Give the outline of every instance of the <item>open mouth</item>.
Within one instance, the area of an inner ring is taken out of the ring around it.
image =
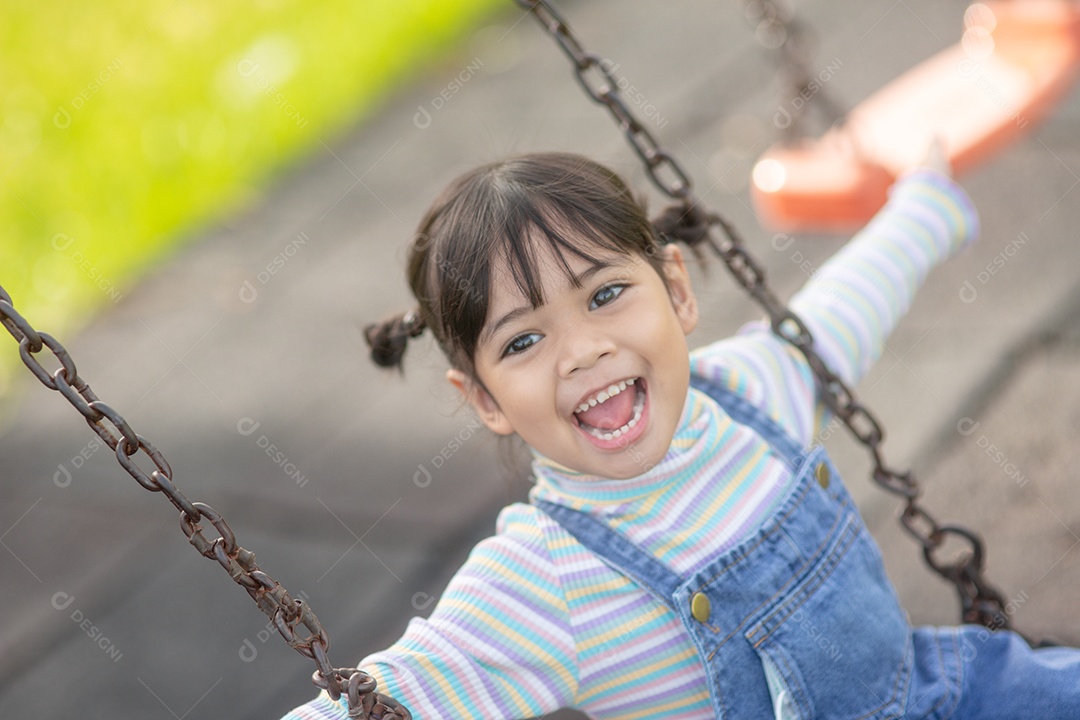
[[[641,422],[645,411],[647,393],[644,380],[640,378],[629,378],[610,386],[584,401],[573,413],[580,430],[599,441],[612,441],[629,436]]]

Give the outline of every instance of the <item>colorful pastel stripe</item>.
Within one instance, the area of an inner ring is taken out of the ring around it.
[[[381,691],[401,700],[418,720],[458,718],[531,718],[568,705],[605,720],[648,718],[699,720],[713,717],[704,672],[690,638],[670,609],[603,564],[552,520],[530,505],[514,504],[501,512],[495,536],[480,543],[450,584],[429,619],[414,619],[396,645],[365,658],[360,665],[378,680]],[[647,474],[619,481],[574,473],[538,456],[534,464],[536,483],[530,496],[591,512],[679,573],[691,573],[762,525],[776,509],[790,479],[785,466],[755,433],[729,419],[710,397],[691,389],[669,454]],[[978,220],[965,194],[949,178],[924,169],[910,174],[894,187],[889,203],[873,222],[820,269],[791,303],[815,335],[818,350],[845,380],[855,383],[882,353],[885,338],[905,312],[930,269],[976,237]],[[764,323],[751,323],[737,335],[692,352],[691,371],[730,388],[766,412],[807,445],[826,416],[816,398],[813,379],[799,353],[772,335]],[[287,720],[345,719],[343,706],[322,696],[288,714]]]

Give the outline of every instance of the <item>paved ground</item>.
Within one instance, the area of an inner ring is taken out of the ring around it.
[[[66,343],[97,392],[165,453],[184,492],[219,509],[269,573],[309,600],[331,632],[335,663],[350,663],[399,635],[408,617],[425,611],[474,541],[490,532],[497,509],[527,492],[511,448],[504,453],[457,404],[442,379],[443,361],[430,345],[411,349],[404,381],[368,366],[359,329],[364,322],[407,306],[402,251],[423,208],[448,179],[474,164],[513,152],[557,148],[586,152],[618,168],[644,191],[647,182],[605,114],[585,101],[552,43],[508,3],[506,11],[371,118],[341,137],[323,137],[308,159],[280,177],[259,204],[194,234],[187,246]],[[1015,625],[1031,634],[1080,643],[1075,601],[1080,594],[1080,506],[1073,491],[1080,378],[1080,295],[1075,282],[1080,164],[1080,98],[1074,93],[1049,121],[965,180],[983,216],[982,243],[934,274],[861,390],[889,428],[888,457],[917,468],[938,517],[971,522],[988,536],[990,572],[1013,602]],[[311,695],[310,666],[270,633],[245,593],[188,547],[167,502],[140,490],[98,446],[80,418],[59,398],[29,380],[17,389],[1,441],[0,574],[8,609],[0,626],[0,717],[274,718]],[[589,46],[615,61],[652,107],[656,134],[688,165],[705,197],[744,229],[782,294],[792,293],[806,278],[793,248],[816,267],[842,240],[806,237],[784,252],[775,251],[747,205],[746,178],[751,161],[775,138],[773,71],[734,4],[690,0],[666,4],[589,0],[562,8]],[[819,65],[830,70],[829,91],[850,104],[958,37],[963,3],[923,0],[822,0],[799,3],[799,14],[820,31]],[[895,502],[868,487],[865,459],[839,435],[831,440],[915,622],[954,622],[956,609],[947,589],[918,566],[914,544],[894,528]],[[707,316],[693,339],[701,343],[730,332],[757,313],[717,268],[696,280]],[[413,481],[422,464],[431,471],[431,483]]]

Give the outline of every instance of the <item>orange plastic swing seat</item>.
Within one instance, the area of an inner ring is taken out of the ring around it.
[[[966,12],[963,41],[930,58],[873,94],[847,115],[846,123],[813,140],[794,146],[772,146],[752,169],[751,195],[761,223],[771,229],[793,232],[848,232],[865,224],[886,201],[888,187],[899,174],[919,164],[936,136],[941,139],[954,172],[962,173],[1029,129],[1050,111],[1074,80],[1080,67],[1080,3],[1063,0],[1016,0],[971,5]]]

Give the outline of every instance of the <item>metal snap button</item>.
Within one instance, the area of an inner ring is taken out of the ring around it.
[[[699,592],[693,595],[691,601],[691,614],[699,622],[704,623],[709,620],[711,613],[711,602],[706,594]]]
[[[815,470],[815,475],[819,484],[823,489],[827,489],[829,486],[831,478],[831,473],[827,464],[823,462],[818,464]]]

